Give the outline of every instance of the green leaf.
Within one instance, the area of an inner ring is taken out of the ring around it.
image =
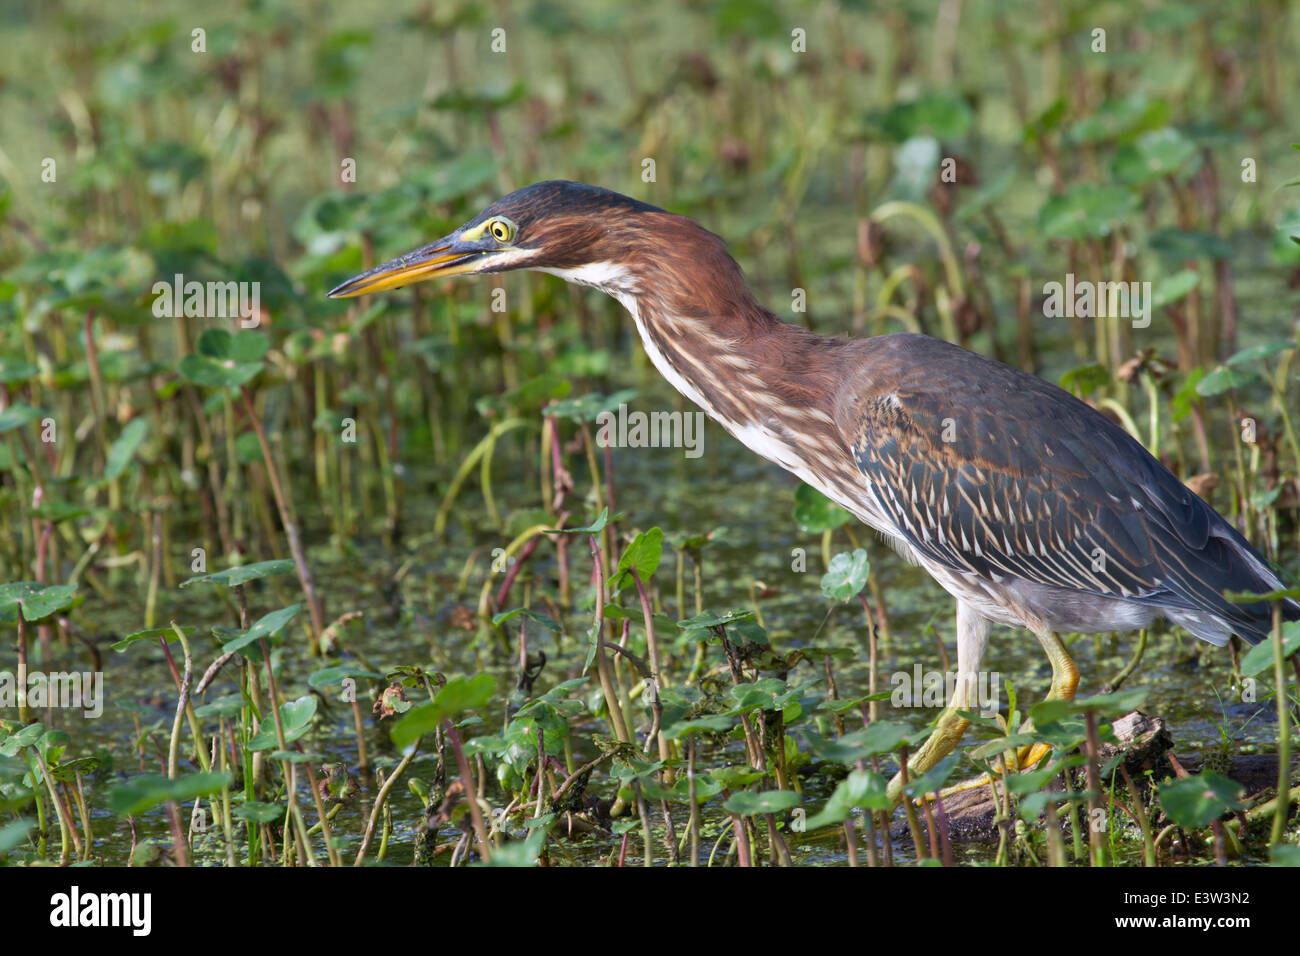
[[[176,642],[179,638],[174,628],[169,626],[146,629],[134,632],[121,640],[110,645],[114,651],[121,653],[132,644],[141,641],[161,638],[170,643]],[[187,637],[195,631],[195,626],[184,626],[179,629]]]
[[[717,715],[678,721],[670,724],[663,729],[663,736],[667,739],[679,739],[702,733],[708,734],[725,732],[731,729],[736,723],[736,718],[728,715]]]
[[[1134,687],[1119,690],[1110,694],[1097,695],[1070,700],[1060,699],[1044,700],[1031,707],[1030,715],[1035,725],[1041,727],[1059,722],[1066,718],[1092,711],[1100,717],[1113,718],[1122,716],[1140,707],[1150,692],[1150,687]]]
[[[1195,389],[1198,394],[1204,397],[1210,397],[1215,396],[1235,388],[1242,387],[1260,381],[1260,376],[1252,370],[1243,368],[1224,365],[1207,374],[1196,384]]]
[[[839,527],[848,522],[851,516],[847,511],[808,485],[802,483],[795,491],[794,519],[802,532],[810,534],[820,534]]]
[[[911,729],[903,724],[887,721],[874,721],[865,728],[843,735],[835,740],[829,740],[816,735],[809,735],[809,744],[818,759],[848,764],[893,752],[913,735]]]
[[[322,754],[310,752],[302,752],[294,750],[274,750],[267,753],[268,758],[277,762],[286,762],[298,764],[313,763],[319,763],[325,759]]]
[[[750,620],[753,616],[753,612],[746,610],[734,610],[722,617],[710,611],[705,611],[693,617],[679,621],[677,626],[684,630],[702,629],[729,625],[741,621]]]
[[[296,604],[271,612],[263,616],[247,630],[223,644],[223,653],[238,651],[264,637],[269,638],[278,632],[301,611],[301,604]]]
[[[31,514],[34,518],[55,523],[82,518],[93,513],[91,509],[56,500],[47,500],[37,507],[32,509]]]
[[[1169,112],[1168,104],[1159,99],[1150,99],[1141,94],[1134,94],[1123,100],[1109,100],[1089,114],[1075,121],[1068,130],[1066,138],[1071,143],[1100,143],[1117,141],[1131,136],[1144,130],[1154,129],[1164,125]]]
[[[1162,256],[1173,261],[1183,261],[1200,258],[1219,260],[1231,258],[1232,252],[1232,245],[1214,233],[1191,231],[1183,231],[1170,227],[1158,231],[1151,236],[1148,243],[1152,249]]]
[[[199,338],[195,353],[182,358],[178,368],[182,375],[199,385],[235,387],[245,384],[258,374],[262,367],[262,359],[269,347],[269,341],[263,333],[244,329],[232,334],[223,328],[206,329]]]
[[[1176,780],[1160,788],[1159,803],[1171,820],[1178,825],[1188,829],[1204,826],[1227,813],[1244,808],[1245,804],[1241,802],[1242,786],[1215,773],[1205,773]]]
[[[1206,374],[1202,368],[1194,368],[1188,374],[1185,380],[1173,397],[1171,403],[1174,421],[1181,421],[1189,415],[1195,402],[1199,400],[1197,387]]]
[[[21,845],[26,838],[28,832],[36,825],[36,821],[27,819],[20,819],[0,826],[0,854],[8,852]]]
[[[1016,733],[986,741],[969,752],[969,756],[974,760],[987,760],[1005,751],[1036,743],[1039,739],[1037,735],[1030,733]]]
[[[18,356],[0,356],[0,384],[16,384],[35,377],[39,374],[39,368],[35,365]]]
[[[345,678],[358,678],[379,680],[383,679],[384,675],[368,670],[359,664],[340,664],[320,669],[308,677],[308,686],[315,688],[337,687]]]
[[[238,693],[233,693],[208,702],[196,708],[195,712],[198,717],[216,717],[229,718],[238,715],[247,703],[242,695]]]
[[[857,549],[850,553],[841,553],[834,556],[830,563],[828,571],[821,579],[821,590],[827,598],[843,602],[853,599],[866,585],[870,569],[868,556],[865,550]]]
[[[433,700],[414,707],[393,726],[390,737],[395,746],[401,750],[413,746],[418,739],[440,725],[444,719],[451,718],[469,710],[482,707],[492,700],[496,690],[495,681],[491,674],[481,673],[469,678],[457,678],[450,681],[442,688]]]
[[[1142,185],[1166,176],[1172,176],[1191,162],[1197,155],[1197,146],[1176,129],[1167,127],[1142,133],[1136,140],[1119,147],[1111,164],[1112,174],[1121,182],[1132,185]]]
[[[103,477],[106,482],[118,478],[125,470],[148,434],[149,426],[148,420],[142,416],[134,419],[127,424],[109,451],[106,460]]]
[[[1043,790],[1051,780],[1060,775],[1062,770],[1062,763],[1054,760],[1051,765],[1038,767],[1032,770],[1025,770],[1010,776],[1007,781],[1007,786],[1011,793],[1018,795],[1023,795]],[[1012,735],[1017,737],[1022,735]]]
[[[309,726],[317,710],[318,702],[317,698],[313,695],[308,694],[295,700],[286,702],[280,709],[282,722],[286,733],[294,732]]]
[[[232,587],[269,576],[286,573],[295,569],[292,559],[275,559],[236,567],[192,577],[180,583],[181,589],[197,583],[209,583]]]
[[[1273,845],[1271,849],[1269,866],[1300,867],[1300,845],[1278,843]],[[0,831],[0,849],[3,849],[3,835],[4,831]]]
[[[942,140],[957,140],[966,136],[974,121],[974,112],[964,98],[949,92],[935,92],[921,95],[911,102],[896,104],[883,114],[873,118],[874,122],[889,139],[899,143],[920,136],[929,136]]]
[[[10,755],[0,754],[0,780],[8,779],[13,780],[21,779],[31,770],[26,761]],[[13,748],[15,753],[20,749],[15,744]]]
[[[660,787],[653,779],[642,779],[642,788],[647,798],[654,800],[662,799],[687,804],[691,802],[690,783],[682,773],[675,781],[671,788]],[[721,783],[707,776],[699,776],[695,782],[695,803],[703,804],[717,795],[724,789]]]
[[[647,582],[658,568],[662,556],[663,534],[662,528],[655,526],[639,534],[623,553],[611,583],[611,588],[618,590],[624,582],[632,581],[632,570],[643,583]]]
[[[265,334],[257,331],[242,329],[232,334],[224,329],[214,328],[205,330],[200,336],[195,350],[198,354],[221,361],[229,360],[239,363],[260,362],[269,349],[269,340]]]
[[[554,634],[563,634],[563,627],[552,618],[544,614],[526,608],[520,607],[497,614],[492,619],[493,626],[498,626],[520,615],[539,624]]]
[[[109,809],[118,816],[137,816],[158,805],[170,801],[181,802],[218,792],[230,784],[229,773],[212,771],[190,773],[173,780],[161,774],[144,774],[133,777],[110,789],[108,801]]]
[[[261,364],[239,364],[232,361],[221,362],[205,356],[191,354],[181,358],[177,371],[188,380],[198,385],[210,387],[238,387],[252,380],[261,370]]]
[[[1082,184],[1067,190],[1064,194],[1051,196],[1041,209],[1038,218],[1039,227],[1046,238],[1073,239],[1101,239],[1109,236],[1114,223],[1128,218],[1136,204],[1136,198],[1126,189],[1119,186],[1101,186]]]
[[[543,825],[531,829],[527,838],[522,841],[512,841],[496,847],[487,863],[475,864],[484,866],[523,868],[536,866],[549,832],[549,826]]]
[[[1068,371],[1062,375],[1059,381],[1060,386],[1064,389],[1072,391],[1081,396],[1085,396],[1097,389],[1110,383],[1110,374],[1103,366],[1096,364],[1089,364]]]
[[[1270,635],[1267,639],[1251,648],[1241,660],[1241,674],[1246,677],[1254,676],[1273,667],[1276,639],[1276,635]],[[1283,643],[1282,647],[1284,659],[1300,649],[1300,622],[1291,621],[1283,624]]]
[[[546,415],[558,418],[566,418],[576,422],[592,422],[603,412],[611,411],[620,405],[628,402],[637,395],[636,390],[629,389],[616,392],[609,396],[593,393],[552,402],[542,410]]]
[[[0,412],[0,434],[4,433],[42,419],[47,413],[41,410],[16,402]]]
[[[1162,279],[1154,288],[1152,298],[1152,304],[1154,308],[1161,308],[1184,298],[1199,285],[1200,277],[1198,273],[1189,269],[1184,269]]]
[[[806,829],[810,831],[824,826],[841,823],[849,817],[853,809],[858,808],[870,811],[891,809],[892,803],[887,793],[887,784],[883,776],[871,771],[854,769],[838,786],[821,811],[806,821]]]
[[[617,521],[624,516],[621,512],[611,518],[608,513],[608,509],[604,508],[596,520],[589,526],[577,528],[551,529],[546,529],[546,533],[558,534],[589,534],[594,535],[599,533],[609,524]]]
[[[1300,205],[1296,205],[1282,211],[1278,219],[1271,246],[1271,257],[1274,263],[1281,266],[1290,266],[1300,262],[1300,229]]]
[[[773,813],[781,813],[798,805],[801,801],[799,794],[793,791],[777,790],[756,793],[745,790],[734,793],[724,802],[723,807],[729,812],[744,816]]]
[[[259,824],[272,824],[284,818],[286,812],[285,808],[277,804],[254,801],[248,801],[232,807],[232,814],[237,817],[248,822]]]
[[[295,700],[286,702],[279,708],[280,722],[283,728],[286,744],[294,743],[308,732],[312,721],[316,713],[318,702],[314,695],[309,694]],[[279,745],[279,737],[273,720],[264,720],[259,733],[250,740],[247,746],[250,751],[268,750]]]
[[[1258,362],[1279,353],[1295,348],[1294,342],[1286,341],[1275,341],[1242,349],[1226,360],[1225,364],[1229,366],[1236,366]]]
[[[14,756],[23,748],[36,745],[45,732],[43,723],[37,722],[28,725],[7,737],[0,745],[0,754],[7,756]]]
[[[728,716],[736,716],[756,710],[776,711],[781,710],[799,695],[801,688],[788,688],[785,682],[776,678],[761,678],[753,682],[736,685],[730,689],[730,694],[736,705],[728,712]]]
[[[952,754],[943,760],[923,775],[910,781],[904,788],[905,792],[914,797],[918,797],[924,794],[940,790],[946,784],[958,762],[958,754]]]
[[[743,766],[725,766],[714,768],[708,771],[706,778],[719,785],[723,789],[738,791],[759,781],[764,777],[764,772]]]
[[[34,594],[38,593],[44,586],[36,582],[19,581],[0,585],[0,622],[17,624],[20,604]]]
[[[0,586],[0,621],[16,622],[16,608],[20,603],[24,620],[34,622],[66,609],[78,603],[75,585],[61,585],[45,586],[32,582],[15,582]]]

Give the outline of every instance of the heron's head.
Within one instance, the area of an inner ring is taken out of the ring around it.
[[[401,287],[433,278],[531,269],[552,272],[583,284],[602,285],[601,276],[628,273],[644,256],[645,249],[657,239],[671,242],[674,229],[692,228],[707,237],[712,235],[685,219],[616,192],[575,182],[556,180],[526,186],[494,202],[468,222],[449,235],[382,264],[344,282],[328,294],[335,298],[351,297]]]

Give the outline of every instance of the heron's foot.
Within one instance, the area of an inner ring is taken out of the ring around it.
[[[934,730],[914,756],[909,760],[907,765],[908,781],[921,776],[938,763],[953,750],[964,734],[969,722],[958,713],[957,708],[951,706],[940,715]],[[896,809],[904,799],[904,781],[901,769],[891,780],[887,787],[887,795],[891,802],[891,809]]]
[[[938,793],[941,798],[987,787],[996,779],[998,775],[986,772],[945,788]]]
[[[946,798],[961,793],[988,787],[993,780],[997,779],[997,774],[984,773],[941,789],[938,793],[939,799]],[[893,783],[891,782],[889,794],[894,801],[894,809],[902,803],[902,794],[901,781],[896,776]],[[923,805],[924,797],[918,796],[913,799],[913,805],[918,806]],[[893,791],[894,781],[899,783],[897,797]]]
[[[1034,767],[1044,759],[1052,750],[1051,746],[1040,742],[1017,749],[1017,764],[1020,771],[1025,771]]]
[[[944,788],[939,791],[939,796],[943,798],[970,791],[988,787],[993,782],[1001,778],[1001,774],[996,771],[986,772]],[[1052,748],[1046,744],[1038,743],[1019,748],[1016,752],[1014,772],[1022,772],[1031,769],[1043,760]],[[898,784],[898,796],[895,802],[895,807],[901,803],[902,786],[901,777],[897,776],[891,786]],[[922,799],[918,797],[913,800],[915,805],[921,805]],[[888,792],[892,800],[895,796],[892,789]]]

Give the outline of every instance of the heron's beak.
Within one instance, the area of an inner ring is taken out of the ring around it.
[[[459,275],[476,271],[478,262],[488,250],[483,243],[476,241],[462,241],[454,234],[379,265],[344,282],[328,293],[330,298],[348,298],[396,288],[431,279]]]

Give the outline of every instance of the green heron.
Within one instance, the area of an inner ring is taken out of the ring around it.
[[[1163,618],[1220,647],[1234,634],[1254,645],[1269,633],[1272,612],[1266,602],[1233,603],[1224,592],[1266,593],[1284,586],[1278,575],[1238,532],[1119,426],[1087,404],[1050,383],[942,340],[916,334],[892,334],[863,339],[824,337],[783,321],[758,303],[722,240],[692,220],[611,191],[565,180],[527,186],[500,199],[450,235],[362,273],[331,290],[330,297],[352,297],[446,276],[533,269],[608,293],[629,311],[650,359],[671,384],[749,448],[797,476],[873,528],[956,598],[957,681],[931,735],[908,761],[911,773],[924,773],[952,750],[965,732],[975,682],[993,624],[1025,628],[1035,634],[1052,667],[1049,698],[1073,698],[1080,675],[1057,633],[1130,630]],[[1286,601],[1284,616],[1300,619],[1300,602]],[[896,804],[902,793],[901,773],[889,788]]]

